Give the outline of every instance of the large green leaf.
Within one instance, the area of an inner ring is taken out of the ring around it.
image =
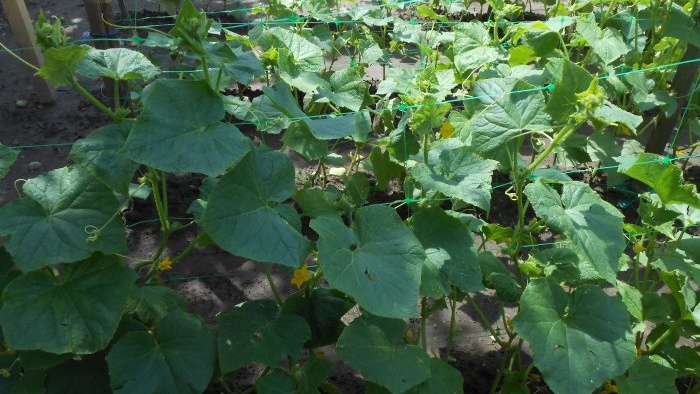
[[[417,316],[416,301],[419,295],[421,273],[425,256],[423,248],[411,231],[407,228],[393,209],[383,205],[373,205],[360,208],[356,211],[351,227],[347,227],[339,220],[324,217],[311,220],[311,228],[319,234],[318,249],[318,259],[330,286],[346,293],[355,298],[359,305],[375,315],[400,318]]]
[[[594,54],[598,56],[603,62],[606,65],[611,63],[623,56],[630,50],[625,43],[622,35],[618,29],[608,27],[603,29],[599,29],[594,13],[590,13],[583,17],[578,19],[576,25],[576,30],[586,41],[591,47]]]
[[[450,198],[456,198],[480,208],[488,212],[490,208],[490,202],[492,174],[499,163],[493,160],[484,159],[473,153],[469,147],[461,147],[443,151],[439,154],[439,162],[430,165],[420,164],[410,170],[411,175],[426,189],[439,192]]]
[[[310,330],[303,318],[295,314],[280,313],[278,306],[273,300],[260,300],[246,302],[226,311],[219,316],[218,345],[219,362],[222,372],[227,373],[232,372],[248,364],[255,362],[262,363],[269,366],[280,366],[283,358],[288,356],[295,360],[299,358],[303,349],[303,345],[311,336]]]
[[[472,236],[466,227],[456,218],[450,216],[441,209],[434,207],[419,212],[412,217],[411,223],[415,234],[425,249],[427,257],[423,266],[420,292],[422,296],[437,298],[450,294],[452,284],[464,292],[475,292],[483,289],[482,276]]]
[[[135,331],[125,334],[112,348],[106,358],[108,363],[112,389],[115,394],[181,393],[187,394],[204,392],[213,374],[216,355],[215,341],[207,328],[200,318],[183,312],[173,312],[158,322],[154,329],[147,331]]]
[[[131,123],[124,122],[110,124],[94,131],[86,137],[77,141],[73,145],[70,155],[72,159],[87,167],[95,176],[116,192],[126,195],[128,191],[129,185],[137,168],[138,164],[127,158],[124,153],[123,148],[131,127]]]
[[[546,131],[551,129],[549,117],[545,111],[545,103],[543,93],[539,90],[532,90],[533,86],[523,81],[512,78],[494,78],[475,82],[473,86],[473,95],[479,98],[479,107],[476,113],[470,117],[465,113],[456,112],[449,118],[459,138],[481,155],[487,158],[496,159],[506,166],[510,164],[509,156],[514,154],[513,150],[517,150],[518,146],[514,144],[514,138],[526,131]]]
[[[118,80],[124,80],[141,79],[148,80],[153,78],[158,75],[160,71],[146,56],[139,52],[125,48],[110,48],[108,49],[92,49],[82,58],[77,71],[79,74],[88,78],[96,79],[102,77],[106,77]]]
[[[454,25],[455,37],[453,46],[455,67],[459,73],[463,73],[483,66],[491,62],[507,60],[508,56],[508,52],[500,46],[491,44],[492,40],[488,30],[483,25],[481,22],[470,22]]]
[[[47,270],[39,270],[22,275],[7,285],[2,295],[3,306],[0,312],[0,321],[9,347],[15,350],[39,350],[58,354],[67,353],[88,354],[104,348],[115,333],[129,294],[136,279],[134,272],[124,266],[117,257],[95,257],[72,265],[66,265],[60,275],[56,275]]]
[[[615,381],[621,393],[643,393],[666,394],[677,394],[678,390],[675,383],[676,371],[671,367],[654,362],[649,356],[643,356],[634,362],[626,375],[616,377]]]
[[[63,167],[27,181],[23,188],[28,198],[12,201],[0,209],[0,235],[7,236],[6,247],[19,268],[25,272],[58,263],[68,263],[87,258],[96,250],[108,254],[125,252],[126,242],[124,230],[120,220],[114,220],[114,215],[121,209],[113,192],[82,169],[73,167]]]
[[[430,376],[430,359],[424,350],[415,345],[406,344],[404,338],[407,328],[406,323],[402,320],[382,318],[364,315],[351,323],[344,331],[337,343],[336,352],[344,361],[357,370],[367,379],[382,385],[395,393],[403,392],[427,380]]]
[[[593,266],[600,277],[611,283],[615,283],[619,259],[626,246],[626,242],[623,234],[622,223],[623,216],[615,207],[601,199],[587,184],[576,182],[570,182],[564,183],[561,195],[552,187],[539,182],[526,185],[525,193],[537,215],[543,219],[547,225],[563,233],[571,243],[571,247],[589,264]],[[579,267],[583,273],[583,268]]]
[[[169,172],[197,172],[212,176],[220,175],[229,167],[238,162],[250,149],[250,141],[233,125],[221,122],[224,116],[224,107],[222,99],[203,81],[159,79],[147,87],[142,94],[143,110],[133,127],[125,146],[125,153],[133,160]]]
[[[597,286],[585,285],[577,288],[569,294],[556,283],[546,279],[535,279],[527,287],[521,298],[521,308],[519,314],[512,321],[517,332],[529,343],[533,353],[534,363],[542,373],[545,381],[554,392],[572,394],[589,394],[606,380],[613,378],[626,371],[636,358],[636,350],[631,337],[631,327],[625,306],[618,297],[609,296]]]
[[[287,156],[279,152],[269,152],[253,151],[246,156],[235,168],[222,177],[211,193],[203,216],[201,220],[201,225],[218,245],[232,254],[262,262],[277,263],[296,268],[306,259],[311,249],[310,243],[293,224],[299,222],[298,214],[293,210],[287,219],[284,202],[292,196],[295,191],[295,178],[293,164]]]
[[[685,184],[683,178],[682,170],[670,161],[666,161],[660,156],[650,153],[643,153],[638,155],[634,162],[625,162],[620,166],[619,171],[652,187],[664,204],[687,204],[695,208],[700,208],[700,194],[697,193],[695,185],[689,183]]]
[[[36,74],[57,87],[71,84],[74,80],[76,71],[81,60],[91,48],[86,45],[69,45],[69,46],[54,48],[48,48],[43,52],[44,58],[44,63]]]

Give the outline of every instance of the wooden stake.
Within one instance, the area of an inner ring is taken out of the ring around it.
[[[43,57],[41,51],[35,44],[35,40],[36,34],[25,4],[23,0],[1,0],[2,5],[12,32],[16,45],[22,48],[27,48],[18,52],[19,55],[38,67],[43,64]],[[30,81],[32,85],[38,101],[42,103],[54,103],[56,96],[55,89],[43,79],[32,75]]]

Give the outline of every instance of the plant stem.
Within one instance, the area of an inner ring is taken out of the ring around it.
[[[201,60],[204,77],[205,80],[210,87],[212,87],[211,78],[209,74],[209,70],[208,63],[206,57],[206,55],[201,55]]]
[[[426,322],[427,318],[426,311],[427,298],[423,297],[421,300],[421,316],[420,331],[420,335],[421,345],[424,350],[427,351],[427,341],[426,326]]]
[[[659,348],[662,343],[672,335],[674,330],[684,322],[680,319],[673,322],[665,332],[661,334],[653,344],[647,349],[646,353],[653,353]]]
[[[502,349],[507,349],[508,345],[500,339],[483,312],[473,299],[468,293],[465,293],[467,299],[475,312],[496,342],[497,342]]]
[[[265,275],[267,279],[273,293],[274,297],[280,308],[283,306],[283,301],[281,296],[271,276],[269,269],[269,265],[270,264],[267,263],[263,264],[264,270]]]
[[[163,200],[161,198],[160,187],[158,181],[158,174],[153,168],[149,167],[148,170],[149,176],[149,180],[151,184],[153,196],[162,230],[165,233],[169,231],[169,224],[167,214],[167,208],[164,208]],[[167,190],[166,195],[167,197]]]
[[[108,116],[115,121],[119,121],[120,117],[113,111],[106,106],[85,89],[74,77],[71,81],[71,85],[93,105]]]
[[[451,314],[450,315],[450,322],[448,334],[447,343],[446,357],[449,358],[451,354],[452,350],[455,329],[456,317],[456,301],[454,298],[455,294],[455,290],[453,286],[452,294],[449,300],[449,306]]]
[[[526,177],[532,173],[542,161],[546,159],[549,154],[561,143],[565,141],[568,137],[576,131],[578,126],[582,123],[578,122],[567,124],[560,132],[556,134],[549,146],[548,145],[527,168],[524,172],[520,173],[522,177]]]
[[[17,54],[11,49],[7,47],[0,40],[0,48],[4,49],[4,50],[21,63],[30,68],[36,72],[39,71],[39,67],[36,66],[23,59],[22,57]]]
[[[197,244],[201,239],[204,233],[200,232],[188,245],[186,248],[170,261],[174,264],[178,262],[188,255],[196,246]]]

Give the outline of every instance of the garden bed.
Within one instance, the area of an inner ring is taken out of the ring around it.
[[[50,54],[44,76],[58,85],[83,84],[87,97],[67,86],[59,88],[55,105],[34,102],[21,64],[5,53],[0,58],[0,143],[19,152],[2,183],[0,232],[6,236],[0,285],[6,286],[0,316],[5,351],[0,358],[8,376],[0,386],[12,391],[45,385],[48,392],[82,392],[85,388],[145,393],[151,390],[292,392],[486,392],[595,393],[633,393],[651,383],[660,392],[697,389],[698,291],[698,170],[695,152],[698,124],[697,67],[690,71],[691,89],[675,98],[678,80],[697,60],[686,55],[697,42],[697,7],[613,5],[609,7],[527,4],[524,17],[515,4],[494,2],[475,15],[476,5],[451,2],[360,5],[348,12],[321,2],[303,6],[275,3],[244,22],[221,11],[219,2],[210,2],[207,17],[187,2],[181,17],[172,20],[152,2],[130,14],[117,37],[133,57],[127,62],[92,52],[77,68]],[[47,15],[61,15],[73,41],[86,35],[79,1],[44,4]],[[642,152],[647,141],[658,137],[654,126],[676,116],[676,127],[659,155]],[[78,301],[47,304],[30,284],[54,293],[49,277],[78,295]],[[105,75],[129,81],[130,89],[115,106],[102,82]],[[43,31],[52,51],[80,50]],[[30,323],[50,331],[55,324],[67,337],[50,337],[29,328]],[[44,214],[49,218],[28,229],[22,220]],[[12,47],[5,21],[0,21],[1,42]],[[81,285],[95,288],[91,301],[81,300]],[[66,227],[41,227],[55,218],[67,221]],[[651,18],[673,21],[652,29]],[[142,354],[156,354],[154,361],[138,361]],[[67,381],[83,373],[93,380]],[[45,244],[27,248],[39,235]],[[32,16],[40,4],[28,2]]]

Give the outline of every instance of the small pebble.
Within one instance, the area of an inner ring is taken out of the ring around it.
[[[28,170],[33,172],[36,171],[40,171],[42,167],[42,163],[38,161],[33,161],[28,164]]]
[[[28,101],[24,99],[17,99],[15,103],[17,108],[26,108],[28,105]]]

